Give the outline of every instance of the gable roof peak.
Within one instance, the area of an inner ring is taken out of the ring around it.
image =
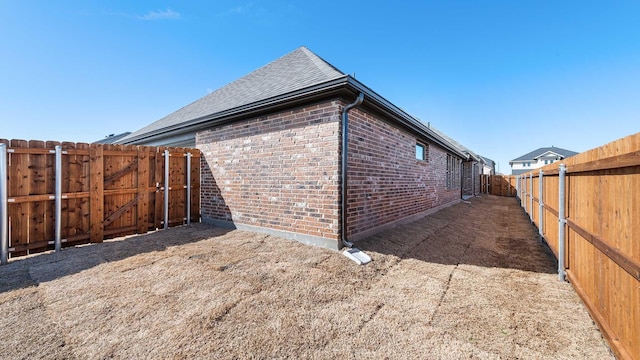
[[[566,158],[578,154],[578,153],[573,151],[553,146],[549,147],[543,147],[535,150],[519,157],[510,161],[510,164],[517,161],[522,161],[535,160],[545,153],[552,152],[559,155],[563,158]]]
[[[122,139],[122,143],[130,143],[157,133],[181,126],[186,123],[196,120],[207,120],[227,111],[251,104],[256,103],[309,87],[348,76],[304,46],[302,46],[224,86],[164,117],[142,128]]]

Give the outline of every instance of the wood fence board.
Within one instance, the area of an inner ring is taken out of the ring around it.
[[[149,186],[149,152],[148,148],[140,147],[138,151],[136,164],[137,176],[136,175],[137,180],[138,198],[136,212],[137,220],[137,232],[141,234],[146,233],[149,227],[148,220],[149,210],[148,212]]]
[[[602,330],[602,333],[607,341],[610,345],[615,355],[618,359],[633,359],[632,355],[625,347],[618,337],[612,337],[613,331],[606,320],[601,315],[601,313],[596,310],[589,296],[584,291],[580,283],[576,279],[574,272],[571,270],[567,270],[567,277],[593,317],[595,321]]]
[[[123,168],[111,174],[107,177],[105,179],[105,187],[107,187],[119,180],[124,176],[129,174],[132,173],[138,169],[138,164],[137,160],[133,160],[135,161],[132,161],[127,165]],[[139,157],[139,152],[138,155]]]
[[[158,184],[158,190],[155,194],[155,209],[154,214],[155,218],[154,220],[156,228],[164,228],[162,223],[164,216],[164,210],[163,197],[164,191],[160,191],[160,188],[165,187],[164,180],[164,158],[163,153],[166,147],[156,147],[155,162],[155,183]]]
[[[533,177],[532,182],[533,185],[532,190],[532,194],[534,199],[533,204],[534,208],[532,210],[532,220],[536,226],[540,226],[539,200],[538,198],[539,196],[539,177]]]
[[[44,193],[49,194],[55,194],[56,182],[56,157],[55,152],[45,156],[45,189]],[[55,240],[55,199],[44,202],[43,204],[45,208],[44,229],[44,235],[43,240]],[[56,146],[60,145],[60,143],[55,141],[47,141],[44,146],[54,152]]]
[[[61,146],[63,152],[62,161],[62,169],[66,169],[62,174],[62,190],[63,194],[77,191],[76,181],[72,181],[72,179],[78,179],[80,176],[76,162],[76,155],[69,154],[70,150],[75,150],[75,143],[63,142]],[[71,225],[78,222],[75,218],[75,205],[76,199],[70,199],[68,198],[61,201],[62,205],[61,234],[62,238],[66,239],[76,234],[76,228]]]
[[[148,157],[149,171],[148,170],[149,181],[148,179],[150,191],[148,199],[148,230],[156,229],[156,198],[158,190],[156,179],[156,161],[157,151],[155,148],[151,148],[148,153]]]
[[[121,195],[116,191],[122,189],[120,178],[112,182],[107,184],[104,180],[112,177],[112,175],[118,172],[116,160],[116,146],[112,144],[105,144],[103,151],[103,165],[104,171],[103,178],[103,187],[104,191],[103,196],[103,201],[104,205],[102,218],[100,220],[103,231],[116,229],[118,227],[118,223],[112,225],[112,222],[104,223],[104,219],[109,217],[112,214],[117,211],[116,204],[123,202],[119,195]],[[109,237],[109,235],[104,235],[105,239]]]
[[[115,222],[118,228],[123,228],[132,226],[136,226],[136,218],[134,212],[138,200],[137,191],[137,184],[136,180],[137,172],[130,172],[121,177],[120,187],[124,189],[130,189],[136,191],[131,195],[120,196],[116,205],[116,211],[120,211],[122,214]],[[124,152],[133,152],[133,155],[122,156],[118,157],[118,172],[122,169],[131,167],[136,160],[137,162],[137,149],[129,145],[118,145],[119,149],[117,150]],[[124,235],[132,233],[132,229],[119,234]]]
[[[639,196],[635,189],[640,189],[640,133],[638,133],[544,167],[543,198],[545,206],[544,219],[544,238],[557,257],[557,246],[561,242],[566,244],[565,266],[570,280],[596,320],[617,356],[626,359],[640,359],[640,278],[640,235]],[[565,201],[567,222],[565,239],[558,239],[558,178],[560,162],[567,166],[565,190]],[[536,209],[530,209],[528,194],[528,174],[522,174],[525,187],[519,194],[526,210],[537,220]]]
[[[548,215],[545,219],[545,223],[544,230],[545,228],[544,237],[545,241],[554,253],[557,259],[558,256],[559,246],[557,239],[558,237],[559,226],[557,212],[554,213],[551,208],[545,208],[545,213]]]
[[[76,156],[76,162],[79,167],[81,175],[77,182],[76,186],[83,192],[90,192],[90,173],[91,169],[90,162],[90,156],[89,152],[90,148],[89,144],[85,143],[77,143],[76,146],[77,151]],[[90,234],[90,197],[80,198],[80,202],[76,201],[76,207],[75,211],[77,220],[80,216],[83,220],[75,225],[77,228],[76,234]]]
[[[117,214],[119,207],[131,200],[124,194],[117,192],[106,192],[113,190],[122,190],[127,189],[125,184],[126,178],[120,177],[108,186],[105,186],[105,199],[103,225],[105,230],[115,230],[123,227],[121,214]],[[119,155],[123,152],[122,145],[116,145],[110,144],[105,147],[106,155],[104,155],[105,167],[105,179],[112,176],[120,171],[124,157]],[[115,234],[107,235],[105,233],[105,238],[110,238]],[[115,215],[115,221],[110,219]]]
[[[103,151],[104,147],[93,144],[90,147],[90,193],[90,220],[89,220],[91,231],[90,242],[102,242],[104,235],[104,228],[102,224],[104,217],[104,162]]]
[[[515,196],[515,177],[511,176],[499,175],[481,175],[481,189],[483,193],[487,193],[492,195],[501,196]],[[200,165],[198,163],[198,168]]]
[[[163,191],[157,191],[156,183],[164,187],[164,159],[161,155],[164,148],[124,145],[49,142],[0,139],[8,148],[8,174],[2,174],[8,178],[9,256],[14,257],[52,249],[55,235],[55,146],[60,144],[63,150],[61,163],[62,185],[61,215],[62,245],[67,246],[89,242],[99,242],[106,238],[145,232],[163,227]],[[183,225],[186,214],[186,151],[194,153],[192,164],[200,161],[200,153],[198,149],[168,148],[174,154],[174,160],[169,165],[177,168],[170,171],[171,176],[170,185],[176,190],[172,194],[169,225]],[[199,221],[199,165],[192,166],[192,220]]]
[[[183,151],[175,151],[171,153],[170,160],[170,170],[169,174],[170,184],[169,183],[170,188],[169,192],[170,196],[169,207],[169,219],[171,223],[184,223],[185,212],[182,210],[186,208],[186,158]]]
[[[9,153],[9,159],[10,165],[9,172],[8,193],[9,197],[29,195],[30,176],[29,167],[29,159],[27,154]],[[29,229],[28,227],[30,215],[30,204],[15,204],[9,203],[8,209],[10,222],[10,235],[9,246],[13,247],[28,243]],[[22,140],[10,140],[11,148],[27,148],[29,142]],[[28,253],[25,251],[15,251],[10,256],[21,256]]]
[[[29,195],[46,195],[46,160],[47,154],[29,154],[29,177],[30,181],[29,188]],[[29,203],[30,211],[28,243],[48,240],[45,236],[45,228],[46,206],[47,201],[36,201]],[[45,149],[45,141],[38,141],[32,140],[27,144],[31,148]],[[33,252],[33,249],[28,252]]]

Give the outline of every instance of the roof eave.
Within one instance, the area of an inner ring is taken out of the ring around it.
[[[351,76],[348,76],[348,85],[357,92],[361,92],[365,94],[365,103],[373,105],[390,117],[406,127],[423,136],[464,159],[469,159],[468,155],[430,129],[423,123],[396,106]]]
[[[144,141],[151,141],[171,135],[195,131],[207,127],[234,120],[240,117],[244,117],[263,112],[285,104],[297,103],[320,97],[344,87],[347,82],[347,74],[345,76],[281,95],[204,116],[171,126],[159,129],[133,137],[126,139],[125,144],[129,144]]]
[[[126,139],[122,144],[129,144],[154,141],[169,136],[178,135],[229,122],[245,117],[259,114],[284,105],[289,106],[293,103],[307,102],[347,88],[356,94],[360,92],[365,93],[365,103],[374,107],[397,122],[406,127],[466,160],[470,159],[469,155],[437,134],[423,123],[396,106],[366,86],[349,75],[345,76],[281,95],[190,120],[182,123],[148,132]]]

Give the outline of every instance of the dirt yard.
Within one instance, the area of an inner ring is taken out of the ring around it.
[[[554,260],[513,198],[481,197],[443,210],[421,220],[387,231],[357,244],[375,260],[366,266],[358,266],[339,253],[266,235],[220,229],[201,224],[159,232],[20,259],[0,268],[0,357],[10,359],[269,358],[511,359],[613,359],[609,349],[570,284],[557,281]]]

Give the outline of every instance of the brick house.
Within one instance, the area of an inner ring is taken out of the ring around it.
[[[461,152],[467,157],[462,162],[461,177],[461,194],[463,198],[466,198],[475,196],[481,192],[481,176],[484,172],[485,166],[489,166],[486,158],[482,157],[458,142],[432,126],[428,122],[428,127],[442,138],[457,148]]]
[[[531,171],[531,170],[540,168],[546,165],[578,154],[577,152],[553,146],[549,147],[543,147],[535,150],[510,161],[509,164],[512,169],[512,175],[519,175]]]
[[[470,157],[452,143],[351,76],[342,72],[306,48],[301,47],[122,139],[119,143],[130,144],[196,146],[203,152],[201,179],[201,213],[204,221],[221,226],[273,234],[311,244],[337,249],[396,224],[412,220],[459,201],[461,196],[461,163]]]

